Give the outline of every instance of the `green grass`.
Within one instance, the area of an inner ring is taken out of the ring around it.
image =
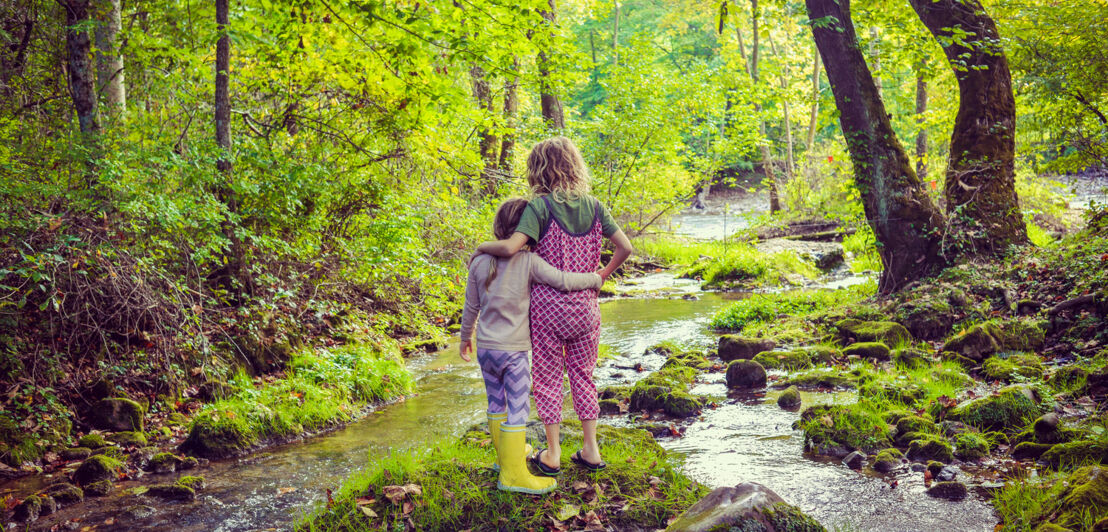
[[[485,432],[471,431],[456,442],[439,445],[430,450],[391,455],[349,478],[335,497],[335,503],[329,508],[319,508],[300,523],[297,530],[389,530],[401,527],[407,518],[416,530],[448,530],[547,529],[553,521],[565,522],[570,529],[584,528],[582,518],[594,511],[609,529],[657,529],[666,527],[667,520],[680,514],[709,491],[679,473],[677,459],[660,448],[645,431],[601,426],[599,434],[602,451],[609,466],[601,472],[590,474],[568,462],[571,451],[580,446],[579,424],[568,422],[562,425],[565,433],[562,473],[557,490],[548,495],[534,496],[504,492],[496,489],[496,474],[490,468],[495,454]],[[385,486],[414,484],[421,488],[421,496],[409,495],[410,508],[406,519],[403,504],[392,504],[382,495]],[[369,511],[358,509],[359,499]]]
[[[876,284],[872,282],[867,283],[837,290],[820,289],[816,290],[802,290],[778,293],[754,294],[733,304],[717,313],[709,323],[716,329],[739,332],[748,336],[774,336],[773,331],[804,326],[803,321],[823,311],[857,302],[876,293]],[[757,327],[766,323],[775,324],[770,327]],[[779,320],[783,315],[789,320]]]
[[[684,267],[683,276],[702,279],[709,286],[737,283],[750,287],[763,286],[779,286],[785,284],[785,275],[798,274],[809,279],[817,277],[820,271],[811,263],[802,259],[792,252],[763,253],[747,242],[702,242],[670,238],[637,238],[635,245],[637,252],[645,257],[671,265]]]
[[[221,450],[214,455],[229,454],[268,439],[276,439],[323,428],[333,423],[351,420],[369,403],[392,399],[412,391],[412,379],[397,351],[363,343],[326,350],[304,352],[294,356],[288,366],[285,378],[258,385],[244,372],[240,371],[233,379],[232,386],[237,390],[230,396],[208,405],[193,420],[187,447],[205,438],[219,440]]]
[[[1004,530],[1029,531],[1044,523],[1053,523],[1071,530],[1092,530],[1094,524],[1108,512],[1108,506],[1074,504],[1067,498],[1073,490],[1074,484],[1084,479],[1080,473],[1061,472],[1047,475],[1029,478],[1010,480],[1003,488],[996,492],[993,503],[1004,524]]]
[[[862,223],[856,233],[844,237],[843,242],[844,251],[852,254],[853,258],[850,263],[850,270],[857,273],[868,271],[879,272],[883,270],[883,265],[876,247],[876,240],[872,229],[868,224]]]
[[[1055,243],[1054,238],[1042,228],[1031,222],[1027,222],[1026,226],[1029,239],[1035,245],[1039,247],[1046,247]]]

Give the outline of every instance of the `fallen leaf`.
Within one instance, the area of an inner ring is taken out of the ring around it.
[[[393,504],[399,504],[407,495],[420,496],[422,495],[422,489],[419,485],[413,484],[407,484],[402,486],[396,485],[388,485],[383,487],[382,491],[386,498]]]
[[[360,506],[359,508],[364,515],[369,518],[375,518],[379,515],[370,508],[366,506]]]
[[[277,493],[278,497],[279,496],[291,493],[296,491],[297,488],[293,487],[281,487],[283,488],[278,488]]]
[[[565,521],[577,515],[580,511],[580,507],[572,504],[563,504],[558,510],[555,515],[556,521]]]
[[[576,481],[572,484],[572,488],[578,493],[581,493],[588,489],[589,489],[589,483],[582,481]]]
[[[365,497],[360,497],[355,499],[355,503],[357,506],[361,506],[373,504],[377,501],[373,498]]]
[[[409,514],[413,511],[415,506],[413,502],[409,501],[404,501],[402,507],[402,512],[405,516]]]

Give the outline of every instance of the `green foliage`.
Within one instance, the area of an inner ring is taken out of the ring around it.
[[[852,405],[819,405],[810,407],[803,412],[797,426],[805,433],[805,448],[820,453],[833,446],[842,446],[850,450],[875,451],[888,445],[889,429],[877,410],[869,403],[860,402]]]
[[[681,276],[701,279],[709,286],[718,286],[732,283],[744,286],[779,286],[786,283],[785,275],[797,274],[807,278],[815,278],[819,273],[815,266],[790,252],[762,253],[751,245],[743,242],[702,242],[665,238],[642,238],[635,241],[637,252],[647,257],[667,263],[685,267]]]

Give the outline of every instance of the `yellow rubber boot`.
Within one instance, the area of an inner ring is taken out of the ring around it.
[[[526,436],[525,427],[521,425],[516,426],[501,424],[498,454],[501,467],[499,474],[498,486],[500,490],[533,494],[542,494],[547,493],[555,489],[558,482],[553,478],[533,476],[526,466]]]
[[[507,413],[487,413],[488,419],[488,427],[492,443],[497,452],[497,456],[499,457],[500,425],[507,419]],[[534,451],[530,444],[526,444],[525,455],[529,455]],[[499,459],[492,466],[493,471],[500,471]]]

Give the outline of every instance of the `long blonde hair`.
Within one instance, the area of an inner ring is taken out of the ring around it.
[[[588,194],[590,190],[588,169],[579,150],[571,140],[563,136],[558,136],[540,142],[532,148],[527,161],[527,179],[535,195],[549,195],[554,201],[564,201],[568,199],[578,199]]]
[[[493,233],[496,239],[501,240],[509,238],[516,230],[521,219],[523,213],[528,204],[528,200],[521,198],[510,198],[503,203],[498,209],[493,222]],[[495,258],[491,261],[490,272],[485,284],[485,289],[487,290],[497,275],[497,261]]]

